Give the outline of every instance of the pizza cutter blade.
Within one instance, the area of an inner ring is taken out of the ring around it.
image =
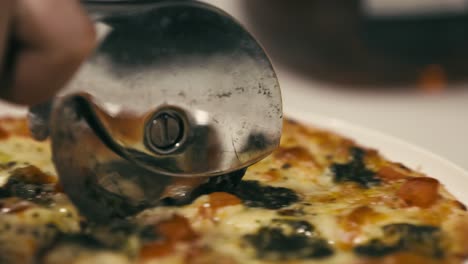
[[[105,220],[111,217],[122,217],[137,212],[145,207],[166,201],[185,203],[206,184],[235,184],[242,176],[246,168],[271,153],[279,144],[282,126],[282,107],[280,90],[276,76],[268,57],[254,38],[231,17],[219,9],[203,3],[182,1],[165,1],[153,3],[109,5],[87,5],[99,11],[95,15],[100,44],[67,87],[48,105],[30,108],[31,131],[39,138],[50,136],[54,163],[64,189],[83,214],[95,220]]]

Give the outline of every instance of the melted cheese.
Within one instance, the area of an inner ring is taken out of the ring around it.
[[[259,258],[255,248],[246,242],[245,236],[256,233],[263,228],[278,228],[277,220],[305,221],[314,227],[313,234],[325,240],[335,253],[328,257],[284,260],[280,263],[352,263],[362,258],[353,253],[353,248],[383,234],[381,227],[390,224],[401,223],[440,226],[449,240],[444,249],[448,255],[467,256],[468,216],[466,212],[443,187],[439,187],[439,197],[423,208],[409,205],[397,195],[407,177],[419,177],[423,175],[387,161],[372,150],[368,150],[364,161],[367,168],[377,173],[383,167],[380,185],[364,187],[354,182],[336,182],[330,166],[336,163],[343,164],[351,161],[349,148],[356,145],[350,140],[331,133],[306,127],[292,122],[286,122],[280,148],[270,156],[249,168],[243,180],[256,180],[264,185],[288,188],[298,195],[300,201],[279,209],[270,209],[239,204],[236,199],[227,195],[213,196],[228,199],[225,205],[216,205],[216,210],[206,209],[210,202],[209,194],[199,197],[189,205],[152,208],[141,213],[132,220],[144,225],[166,221],[175,215],[183,216],[188,219],[191,227],[197,235],[196,239],[179,242],[168,255],[143,260],[114,251],[85,249],[77,246],[63,245],[46,255],[45,263],[61,263],[65,259],[75,259],[73,263],[228,263],[272,263],[267,259]],[[15,166],[4,166],[0,171],[0,181],[5,183],[13,170],[31,163],[50,175],[55,173],[50,157],[48,142],[37,142],[23,136],[11,136],[0,141],[0,163],[16,162]],[[33,207],[20,214],[0,214],[0,227],[7,222],[14,226],[36,226],[53,222],[64,232],[79,232],[79,216],[66,197],[62,197],[58,206],[50,208]],[[0,252],[7,249],[3,243],[10,241],[25,241],[11,235],[2,237],[0,232]],[[31,255],[33,251],[25,247],[20,255]],[[40,220],[32,217],[40,212]],[[139,248],[142,244],[137,241],[134,247]],[[455,262],[461,261],[461,257],[454,257]],[[74,217],[65,217],[70,211]]]

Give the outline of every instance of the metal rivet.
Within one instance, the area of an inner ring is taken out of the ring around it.
[[[183,123],[179,117],[172,113],[164,112],[156,115],[149,125],[149,142],[152,146],[162,150],[174,147],[177,144],[181,137],[183,132]]]

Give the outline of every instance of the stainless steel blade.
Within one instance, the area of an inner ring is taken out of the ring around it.
[[[269,59],[254,38],[231,17],[222,11],[204,3],[181,1],[166,1],[149,4],[133,5],[107,13],[99,10],[97,28],[101,39],[98,49],[82,67],[70,84],[52,103],[50,107],[31,108],[32,130],[41,138],[49,132],[51,137],[54,162],[65,189],[77,204],[87,199],[90,207],[94,199],[92,193],[83,198],[83,189],[101,189],[134,205],[156,201],[175,188],[175,182],[191,182],[177,192],[182,196],[208,180],[206,176],[219,176],[243,169],[268,155],[278,146],[282,127],[282,110],[280,90],[276,76]],[[109,210],[107,205],[95,206],[99,207],[92,214],[99,214],[99,210]],[[183,176],[186,180],[173,180]]]

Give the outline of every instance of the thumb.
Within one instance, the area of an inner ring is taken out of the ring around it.
[[[12,48],[17,51],[11,70],[10,83],[6,89],[2,88],[0,96],[13,102],[24,104],[33,104],[42,102],[48,99],[64,86],[86,58],[92,51],[95,45],[95,33],[93,24],[89,19],[77,0],[15,0],[15,15],[13,19],[13,36],[15,43]]]

